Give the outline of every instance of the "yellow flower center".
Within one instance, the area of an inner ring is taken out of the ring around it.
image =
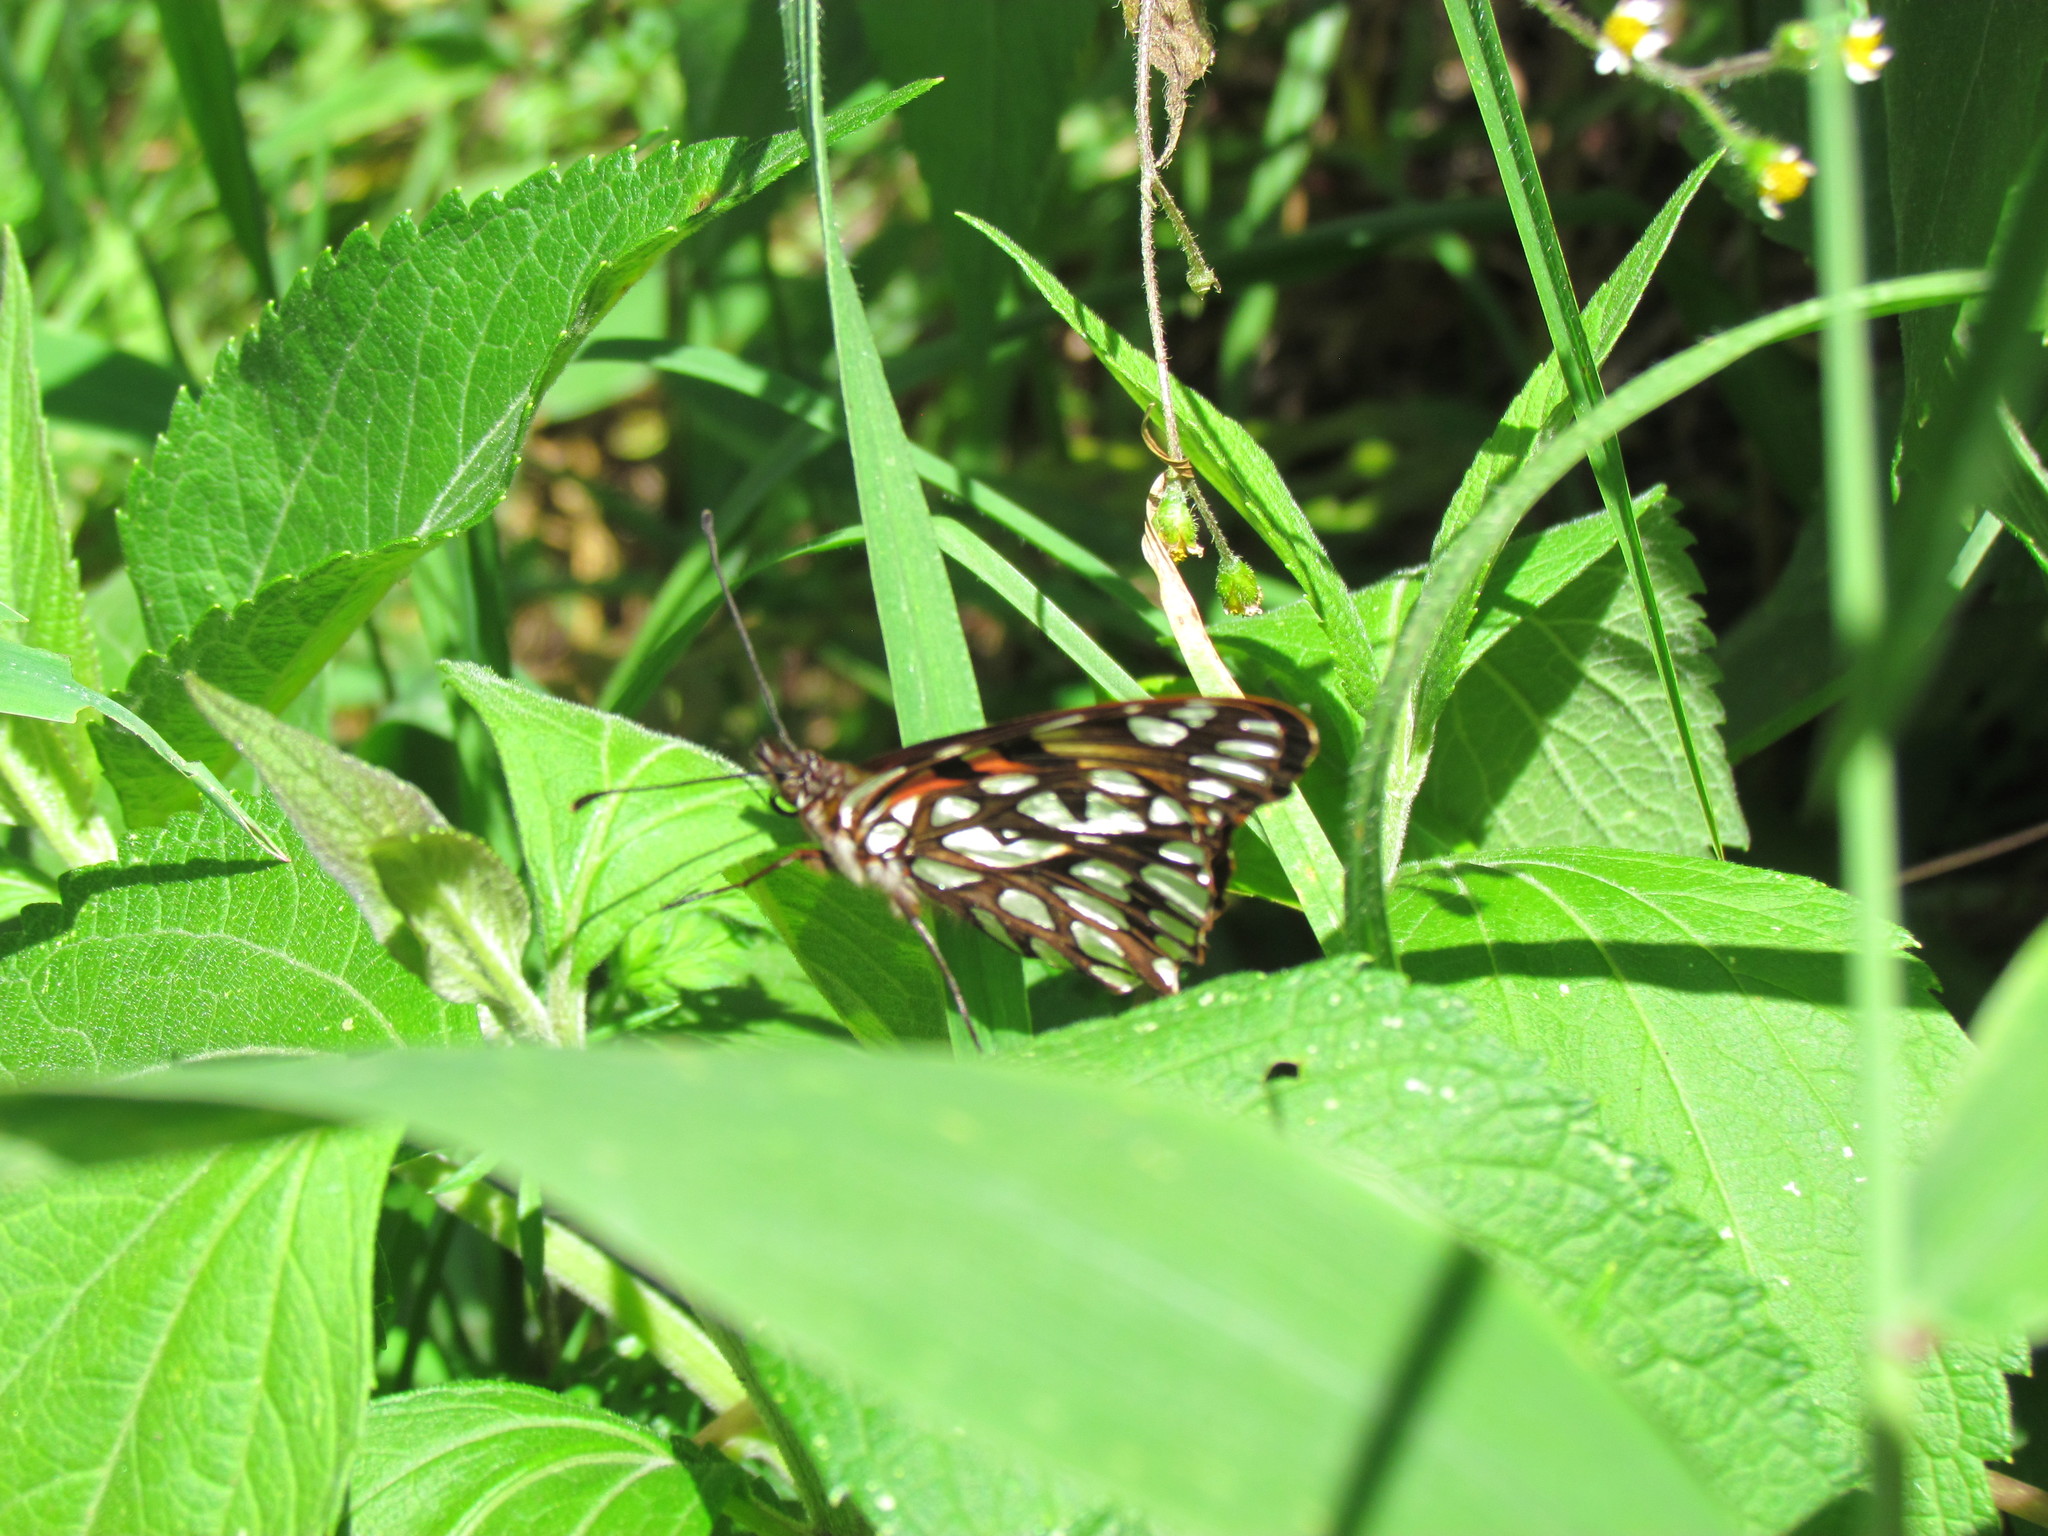
[[[1634,16],[1616,13],[1608,15],[1603,24],[1602,31],[1605,38],[1624,54],[1632,58],[1636,57],[1638,49],[1653,30],[1652,25]]]
[[[1811,174],[1804,164],[1796,159],[1772,160],[1763,169],[1759,177],[1759,190],[1762,196],[1774,203],[1784,203],[1794,201],[1803,195],[1811,180]]]
[[[1889,59],[1889,51],[1885,49],[1882,30],[1851,36],[1844,40],[1843,49],[1846,60],[1851,65],[1876,74]]]

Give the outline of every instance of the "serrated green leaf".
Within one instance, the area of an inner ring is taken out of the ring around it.
[[[575,1531],[590,1536],[703,1536],[712,1522],[691,1472],[677,1462],[663,1436],[614,1414],[533,1387],[501,1382],[466,1382],[379,1399],[370,1406],[354,1468],[350,1504],[351,1530],[358,1536],[441,1536],[456,1529],[479,1536],[516,1536],[539,1531]]]
[[[1611,545],[1600,559],[1536,607],[1482,606],[1466,648],[1467,660],[1441,718],[1426,780],[1416,800],[1403,857],[1412,859],[1493,847],[1608,846],[1657,852],[1709,854],[1682,743],[1672,729],[1663,683],[1621,551]],[[1710,632],[1694,598],[1702,584],[1686,552],[1691,540],[1653,491],[1639,514],[1643,543],[1725,846],[1745,846],[1748,835],[1716,727],[1721,718]],[[1496,627],[1510,613],[1512,628]]]
[[[215,813],[190,813],[122,839],[120,865],[68,874],[58,882],[62,906],[31,906],[0,932],[0,1081],[17,1084],[132,1072],[185,1058],[250,1050],[327,1051],[460,1043],[477,1038],[474,1011],[441,1002],[373,942],[346,892],[319,869],[274,805],[261,804],[256,813],[296,857],[286,864],[255,857],[243,835]]]
[[[99,684],[96,660],[84,617],[83,599],[49,457],[34,357],[34,304],[27,274],[12,228],[0,228],[0,599],[25,625],[15,638],[28,647],[72,657],[80,683],[95,689]],[[114,856],[114,835],[92,803],[101,770],[74,709],[71,714],[0,718],[0,820],[37,828],[69,866],[106,862]]]
[[[428,1135],[505,1154],[582,1223],[706,1305],[883,1387],[930,1422],[954,1422],[1063,1468],[1178,1529],[1261,1536],[1327,1532],[1354,1481],[1362,1444],[1391,1445],[1370,1490],[1377,1530],[1400,1535],[1501,1527],[1541,1536],[1734,1531],[1736,1523],[1510,1281],[1489,1276],[1451,1287],[1458,1248],[1383,1196],[1264,1133],[1073,1083],[892,1052],[538,1052],[509,1049],[456,1055],[211,1063],[95,1090],[106,1096],[246,1102],[319,1113],[403,1115]],[[1429,1388],[1408,1407],[1394,1390],[1404,1371],[1422,1370]],[[1442,1352],[1417,1343],[1419,1323],[1440,1315]],[[1524,1476],[1473,1477],[1505,1455]],[[1398,1441],[1375,1437],[1390,1411],[1404,1416]],[[0,1127],[17,1128],[16,1101],[0,1100]]]
[[[761,854],[783,840],[759,782],[689,783],[745,772],[737,763],[692,743],[647,730],[625,719],[534,692],[471,665],[450,662],[442,669],[449,683],[486,723],[506,774],[549,966],[568,960],[571,978],[585,977],[642,920],[672,902],[725,883],[721,870]],[[600,790],[622,790],[580,807],[578,798]],[[639,788],[679,783],[675,789]]]
[[[376,239],[360,231],[297,283],[260,327],[224,354],[203,400],[181,399],[157,452],[136,478],[121,514],[122,541],[154,649],[164,657],[134,684],[141,709],[171,704],[160,724],[185,754],[224,764],[223,745],[177,705],[169,680],[193,670],[243,699],[279,709],[307,682],[401,572],[426,548],[481,521],[504,494],[536,402],[591,328],[664,251],[802,161],[802,137],[788,133],[760,145],[728,140],[661,149],[638,161],[631,150],[533,177],[503,195],[444,200],[419,226],[401,217]],[[157,817],[184,796],[143,761],[125,758],[109,770],[134,816]],[[834,136],[868,125],[928,88],[924,83],[834,115]]]
[[[391,1131],[320,1129],[285,1138],[97,1166],[0,1196],[0,1251],[7,1253],[9,1282],[0,1296],[0,1530],[25,1536],[58,1531],[221,1533],[331,1531],[340,1514],[368,1379],[372,1336],[370,1269],[379,1202],[395,1138]]]
[[[1425,864],[1403,874],[1389,894],[1406,973],[1466,996],[1487,1031],[1544,1059],[1553,1078],[1597,1101],[1611,1135],[1669,1167],[1676,1200],[1724,1237],[1730,1263],[1763,1286],[1773,1318],[1815,1365],[1806,1391],[1851,1442],[1862,1433],[1861,1372],[1866,1339],[1857,1315],[1861,1286],[1856,1025],[1844,996],[1845,963],[1854,945],[1846,897],[1801,877],[1709,860],[1574,848]],[[1908,1477],[1914,1530],[1966,1532],[1992,1518],[1981,1462],[2007,1453],[2009,1430],[1942,1403],[1988,1401],[2000,1390],[1996,1353],[1951,1346],[1924,1374],[1926,1413]],[[1967,1041],[1930,995],[1928,974],[1919,965],[1896,1043],[1902,1094],[1895,1113],[1908,1149],[1925,1146],[1941,1102],[1967,1063]]]
[[[1241,976],[1045,1037],[1030,1048],[1029,1060],[1058,1072],[1105,1078],[1271,1124],[1288,1141],[1329,1151],[1373,1184],[1395,1183],[1546,1301],[1670,1441],[1759,1531],[1788,1528],[1855,1479],[1855,1446],[1799,1390],[1807,1362],[1768,1317],[1759,1287],[1727,1266],[1720,1242],[1669,1198],[1662,1169],[1612,1143],[1580,1096],[1545,1079],[1536,1060],[1510,1051],[1473,1024],[1465,1003],[1346,958],[1266,977]],[[1295,1075],[1268,1079],[1280,1062]]]

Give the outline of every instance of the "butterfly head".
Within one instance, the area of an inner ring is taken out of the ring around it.
[[[812,811],[829,803],[847,786],[851,776],[849,766],[775,738],[763,738],[755,747],[755,758],[773,783],[776,797],[807,822]]]

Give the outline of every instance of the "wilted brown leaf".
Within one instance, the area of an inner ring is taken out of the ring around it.
[[[1149,54],[1152,65],[1165,79],[1167,87],[1166,102],[1169,130],[1166,144],[1157,161],[1162,166],[1171,160],[1181,134],[1189,87],[1207,73],[1216,55],[1201,0],[1154,0]],[[1127,29],[1135,39],[1140,33],[1143,0],[1122,0]]]

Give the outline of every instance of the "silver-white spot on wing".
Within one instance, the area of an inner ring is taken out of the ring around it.
[[[1191,727],[1198,728],[1205,726],[1217,716],[1218,710],[1214,705],[1201,701],[1192,701],[1174,708],[1170,712],[1173,717]]]
[[[1136,977],[1127,970],[1105,964],[1090,962],[1084,968],[1100,982],[1114,991],[1123,994],[1133,991],[1138,983]]]
[[[984,777],[979,782],[979,786],[986,794],[997,795],[1020,794],[1034,787],[1038,781],[1038,775],[1027,773],[1004,773]]]
[[[1284,738],[1284,728],[1277,722],[1257,716],[1246,716],[1239,720],[1239,730],[1246,734],[1279,739]]]
[[[888,814],[896,821],[906,828],[913,826],[917,816],[921,796],[913,795],[896,801],[889,807]]]
[[[1192,945],[1196,940],[1197,932],[1195,927],[1161,908],[1149,913],[1149,920],[1157,931],[1157,942],[1170,953],[1176,952],[1170,946],[1176,941],[1181,945]]]
[[[1084,953],[1096,959],[1120,965],[1127,963],[1121,946],[1105,932],[1082,922],[1069,923],[1069,930],[1077,947]]]
[[[1208,778],[1190,780],[1187,787],[1190,793],[1202,799],[1216,801],[1228,800],[1239,791],[1236,786],[1224,781]]]
[[[911,872],[918,881],[940,891],[950,891],[978,883],[982,877],[975,872],[947,862],[926,857],[912,859]]]
[[[1119,930],[1125,926],[1122,915],[1114,905],[1098,896],[1086,891],[1070,886],[1062,890],[1061,895],[1070,907],[1106,929]]]
[[[982,867],[995,869],[1012,868],[1038,862],[1068,852],[1068,845],[1038,839],[1014,838],[1005,841],[989,826],[972,826],[945,834],[940,840],[947,849],[965,856]]]
[[[1241,758],[1257,760],[1275,760],[1280,756],[1281,750],[1279,743],[1263,740],[1226,739],[1217,743],[1216,749],[1219,753]]]
[[[1206,919],[1209,911],[1209,894],[1188,875],[1163,865],[1148,865],[1140,874],[1139,879],[1196,922]]]
[[[1162,844],[1158,851],[1161,858],[1199,868],[1206,865],[1205,853],[1199,846],[1183,841],[1171,841]]]
[[[907,840],[909,833],[905,827],[892,820],[884,820],[875,824],[866,835],[864,846],[869,854],[879,857],[889,857]]]
[[[1150,787],[1133,774],[1119,770],[1097,770],[1088,775],[1089,783],[1097,788],[1118,796],[1142,796],[1150,793]]]
[[[1190,757],[1189,762],[1194,767],[1255,783],[1264,783],[1269,777],[1268,770],[1257,765],[1218,755],[1198,754]]]
[[[1163,749],[1175,747],[1190,734],[1186,726],[1159,716],[1135,715],[1127,723],[1132,736],[1146,746]]]
[[[1086,820],[1066,830],[1100,836],[1112,836],[1142,833],[1147,830],[1147,822],[1137,812],[1118,804],[1107,796],[1099,793],[1091,793],[1086,796]]]
[[[1030,892],[1015,888],[1005,888],[997,894],[997,906],[1011,916],[1041,928],[1053,929],[1050,907],[1042,899]]]
[[[1124,869],[1107,861],[1088,859],[1079,861],[1068,867],[1067,873],[1074,878],[1118,900],[1127,899],[1130,876]]]
[[[1190,824],[1190,819],[1184,807],[1170,796],[1160,795],[1153,800],[1148,810],[1150,822],[1154,825],[1162,826],[1185,825]]]
[[[1152,962],[1153,969],[1165,990],[1169,992],[1177,992],[1179,988],[1178,968],[1170,959],[1155,957]]]
[[[935,802],[931,814],[931,826],[942,828],[970,818],[980,809],[978,802],[968,797],[957,795],[943,795]]]
[[[976,922],[994,938],[1008,947],[1017,948],[1018,938],[992,913],[983,908],[977,906],[970,909]]]

